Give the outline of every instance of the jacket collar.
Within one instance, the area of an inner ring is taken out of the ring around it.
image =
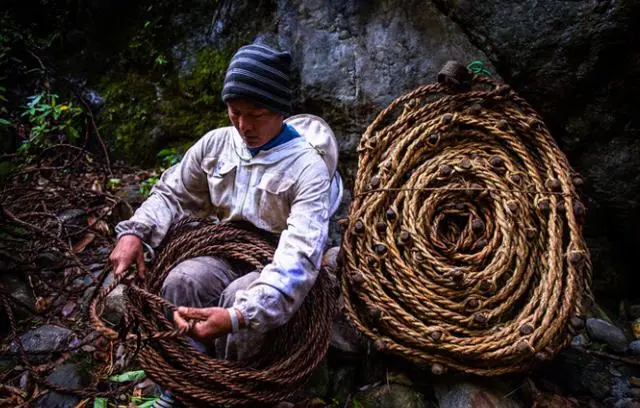
[[[244,142],[235,127],[231,127],[233,148],[240,160],[244,162],[249,162],[257,164],[270,164],[281,160],[293,154],[297,154],[313,148],[305,139],[304,137],[297,137],[286,142],[278,145],[268,150],[261,150],[254,157],[251,153],[249,149]]]

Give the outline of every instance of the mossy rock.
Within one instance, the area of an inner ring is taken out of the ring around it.
[[[220,97],[225,72],[232,53],[228,50],[219,51],[206,49],[197,54],[195,63],[187,73],[169,72],[160,80],[139,73],[115,74],[104,79],[102,87],[105,103],[100,119],[102,125],[101,130],[115,151],[124,153],[122,158],[128,161],[150,165],[156,164],[156,153],[160,150],[169,147],[174,147],[182,153],[201,136],[213,128],[229,125],[225,106]]]

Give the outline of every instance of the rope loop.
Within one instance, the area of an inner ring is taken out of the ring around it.
[[[135,322],[116,331],[103,322],[99,312],[109,292],[123,282],[124,276],[116,277],[112,283],[101,291],[91,303],[90,314],[93,327],[107,338],[115,341],[124,339],[129,347],[136,347],[138,362],[153,381],[170,390],[179,401],[187,406],[197,406],[217,404],[227,406],[254,406],[261,404],[273,404],[288,398],[306,381],[325,355],[330,343],[331,325],[335,311],[336,285],[328,268],[321,271],[313,287],[300,308],[286,324],[269,332],[257,357],[251,361],[235,361],[219,360],[195,349],[182,330],[177,330],[167,318],[167,311],[174,310],[175,306],[161,298],[159,294],[163,282],[171,269],[180,262],[197,256],[217,256],[249,269],[260,269],[271,262],[278,238],[243,223],[214,223],[208,220],[187,218],[175,224],[170,230],[151,270],[147,272],[144,289],[133,282],[128,285],[129,300],[125,321]]]
[[[591,262],[581,231],[585,210],[577,195],[581,183],[536,111],[509,86],[486,77],[477,63],[471,66],[479,73],[472,75],[461,64],[447,63],[435,84],[427,84],[393,101],[367,128],[360,142],[358,170],[342,246],[344,260],[339,279],[348,315],[358,329],[385,350],[431,368],[435,374],[451,369],[483,375],[496,375],[527,370],[543,356],[551,356],[568,343],[570,317],[582,317],[590,296]],[[468,89],[451,92],[450,84],[461,84],[463,71],[470,75]]]

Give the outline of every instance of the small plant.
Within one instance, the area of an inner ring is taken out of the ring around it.
[[[82,109],[71,102],[65,103],[58,103],[58,96],[44,91],[28,98],[29,102],[26,106],[22,116],[27,118],[31,126],[30,133],[28,139],[23,142],[18,151],[25,152],[34,148],[43,148],[55,143],[74,143],[79,138],[78,123],[78,119],[83,113]]]
[[[181,160],[182,160],[183,154],[178,152],[176,148],[166,148],[157,153],[156,157],[160,160],[161,166],[165,169],[172,166],[176,164]]]
[[[181,160],[182,160],[183,154],[178,152],[176,148],[168,148],[160,151],[156,156],[160,162],[160,172],[164,171],[168,168],[176,164]],[[140,185],[140,193],[147,198],[150,194],[153,187],[159,179],[157,172],[153,172],[150,177],[142,181]]]
[[[151,176],[144,180],[140,183],[139,191],[144,197],[148,197],[150,194],[153,187],[158,182],[159,178],[158,174],[154,171]]]

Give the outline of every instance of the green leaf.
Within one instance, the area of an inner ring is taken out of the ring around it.
[[[142,379],[146,377],[144,370],[139,370],[135,371],[132,371],[117,375],[116,375],[109,377],[109,380],[116,382],[123,382],[136,381]]]
[[[0,125],[11,126],[11,122],[8,121],[8,120],[0,118]]]
[[[94,401],[93,408],[108,408],[107,401],[105,398],[95,398]]]
[[[154,399],[145,402],[139,405],[137,405],[137,408],[147,408],[151,407],[156,400],[158,400],[158,398],[154,398]]]
[[[174,155],[177,153],[175,148],[166,148],[168,149],[164,149],[157,153],[157,157],[160,158],[166,157],[167,156]]]
[[[104,398],[95,398],[94,401],[93,408],[108,408],[108,404],[106,399]]]

